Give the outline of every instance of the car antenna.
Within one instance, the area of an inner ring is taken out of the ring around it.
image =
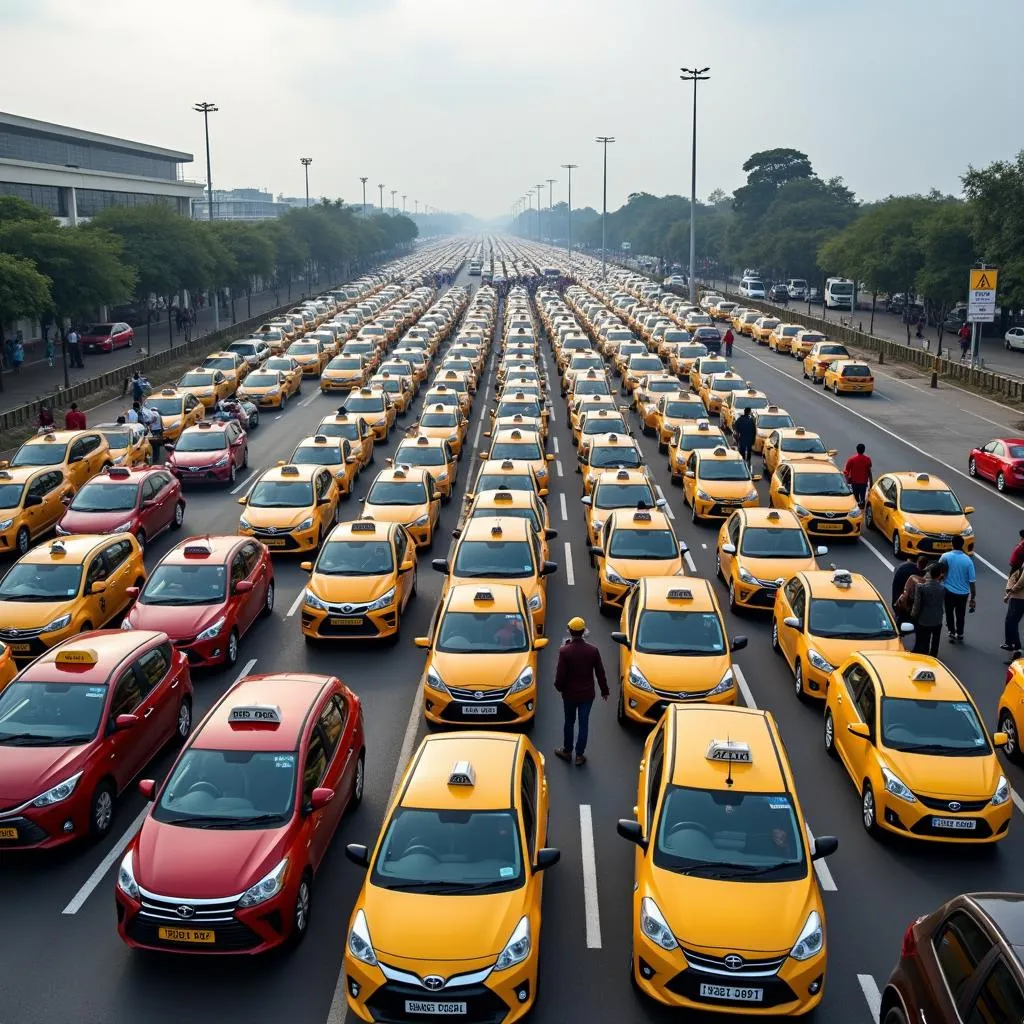
[[[728,787],[732,787],[734,783],[732,776],[732,758],[728,762],[727,777],[725,782]],[[727,746],[731,742],[728,734],[726,742]]]

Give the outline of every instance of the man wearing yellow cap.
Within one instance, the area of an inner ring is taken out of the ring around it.
[[[609,694],[605,671],[598,648],[585,640],[586,624],[582,618],[575,617],[568,622],[569,635],[560,648],[554,684],[563,701],[564,719],[563,746],[555,750],[555,755],[566,762],[572,759],[575,732],[575,765],[580,766],[586,763],[585,751],[589,729],[589,715],[596,696],[595,679],[601,691],[602,699],[607,702]],[[579,725],[576,731],[577,718]]]

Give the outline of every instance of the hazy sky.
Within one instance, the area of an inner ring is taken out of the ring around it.
[[[615,209],[631,191],[688,193],[692,90],[677,79],[681,64],[711,65],[711,78],[700,91],[698,195],[743,184],[742,162],[754,151],[782,145],[803,149],[822,176],[841,175],[862,199],[937,188],[956,193],[965,166],[1010,157],[1023,146],[1018,46],[1024,27],[1024,0],[989,0],[983,5],[945,0],[552,0],[57,0],[0,0],[4,87],[0,107],[13,113],[195,153],[187,178],[204,178],[202,118],[190,109],[199,100],[215,101],[221,110],[211,117],[214,187],[260,186],[298,196],[304,187],[299,156],[311,156],[311,192],[360,202],[360,175],[370,176],[368,200],[376,200],[378,182],[412,201],[488,217],[505,214],[526,189],[555,176],[555,201],[565,200],[565,162],[574,162],[573,205],[601,206],[601,152],[594,135],[615,135],[609,154],[608,206]],[[983,41],[977,54],[964,48],[968,40]]]

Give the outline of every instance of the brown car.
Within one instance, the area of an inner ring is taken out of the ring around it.
[[[899,960],[883,992],[878,1024],[1008,1024],[1024,1021],[1024,968],[1019,957],[1024,943],[1024,893],[970,893],[955,897],[938,910],[913,922],[905,931]]]

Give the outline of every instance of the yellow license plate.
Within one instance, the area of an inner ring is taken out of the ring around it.
[[[159,927],[157,936],[162,940],[175,942],[211,944],[215,942],[215,934],[213,930],[201,929],[166,927]]]
[[[18,840],[18,829],[11,827],[0,828],[0,840]]]
[[[273,547],[283,547],[286,542],[284,538],[264,538],[263,542],[266,546]]]
[[[356,626],[362,624],[362,618],[356,617],[346,617],[342,618],[331,618],[329,623],[333,626]]]
[[[819,523],[818,528],[825,531],[842,531],[844,523]]]
[[[951,543],[940,542],[936,542],[934,545],[934,549],[938,551],[947,551],[952,549]]]
[[[29,653],[32,645],[23,643],[12,643],[8,645],[14,653]]]

